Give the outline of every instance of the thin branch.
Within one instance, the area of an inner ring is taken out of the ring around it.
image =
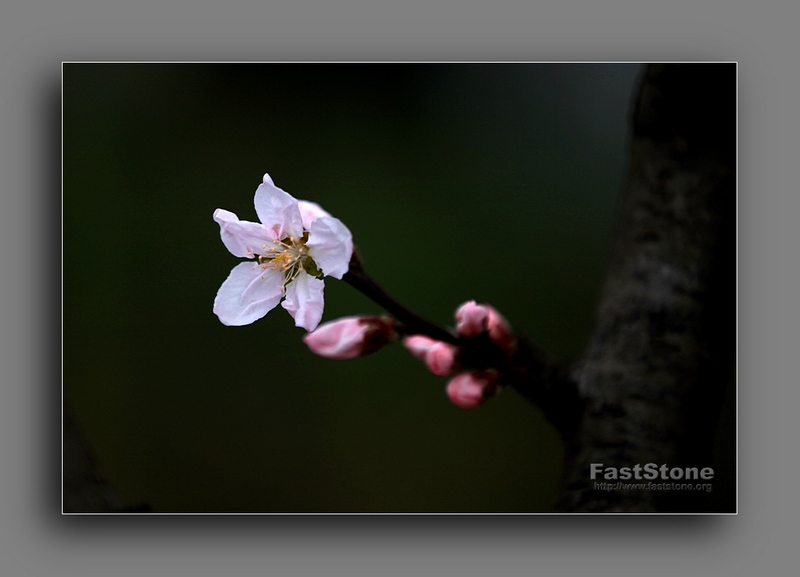
[[[343,279],[360,292],[381,306],[401,323],[403,332],[410,335],[415,334],[424,335],[434,339],[456,345],[462,344],[459,338],[452,332],[417,314],[390,295],[371,278],[365,271],[356,250],[354,251],[350,264],[349,271],[344,275]]]
[[[575,382],[571,380],[567,364],[556,361],[527,339],[516,336],[516,349],[512,355],[492,341],[487,334],[464,338],[422,317],[391,296],[366,273],[358,254],[354,252],[348,273],[342,279],[384,308],[400,323],[398,330],[403,334],[418,334],[458,346],[458,362],[464,368],[479,370],[491,369],[497,372],[502,383],[513,388],[526,399],[540,407],[554,426],[566,437],[573,434],[578,421],[580,403]]]

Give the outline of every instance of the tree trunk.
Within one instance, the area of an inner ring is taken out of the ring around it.
[[[646,67],[634,112],[629,172],[621,204],[615,239],[593,331],[582,357],[571,367],[570,376],[578,392],[577,426],[564,434],[567,448],[560,511],[651,512],[703,511],[703,492],[611,489],[599,489],[590,474],[591,463],[620,468],[651,463],[673,467],[710,467],[713,440],[726,384],[731,380],[736,350],[736,94],[737,70],[735,64],[659,64]]]

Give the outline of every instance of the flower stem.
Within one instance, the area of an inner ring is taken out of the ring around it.
[[[460,348],[459,358],[466,368],[497,371],[503,383],[513,388],[524,397],[541,408],[546,416],[564,436],[573,434],[577,426],[578,407],[580,403],[577,384],[570,375],[570,365],[554,360],[526,338],[518,336],[516,350],[509,356],[492,341],[487,333],[469,338],[460,337],[453,332],[420,316],[392,297],[365,272],[359,256],[354,250],[348,272],[342,277],[345,281],[389,312],[400,323],[399,332],[408,335],[424,335],[437,340],[455,345]]]
[[[363,265],[355,250],[348,271],[343,277],[344,281],[381,306],[402,324],[402,331],[409,335],[424,335],[434,339],[456,345],[460,344],[459,338],[452,332],[428,320],[414,312],[391,296],[370,277],[364,270]]]

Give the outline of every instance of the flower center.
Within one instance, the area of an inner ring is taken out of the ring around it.
[[[299,272],[304,270],[313,276],[318,276],[320,272],[319,268],[309,255],[309,249],[306,243],[309,235],[305,233],[302,238],[287,237],[275,242],[271,245],[262,244],[262,249],[266,251],[263,255],[259,255],[258,258],[261,268],[265,270],[269,268],[280,271],[284,274],[285,283],[293,281]]]

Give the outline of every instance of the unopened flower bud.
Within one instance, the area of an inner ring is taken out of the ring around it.
[[[341,318],[321,325],[314,331],[305,335],[303,339],[307,346],[317,355],[334,360],[347,360],[370,354],[378,350],[396,338],[396,332],[392,318],[373,316],[354,316]]]
[[[487,326],[491,340],[507,350],[514,348],[516,339],[510,325],[504,316],[498,312],[495,308],[490,305],[486,305],[488,315]]]
[[[434,374],[438,376],[447,376],[451,374],[455,367],[455,360],[456,348],[450,344],[438,341],[422,335],[415,335],[404,338],[403,345],[415,356],[424,362],[429,370]]]
[[[473,337],[487,330],[488,312],[485,306],[476,304],[474,300],[463,303],[457,310],[455,316],[457,323],[456,327],[457,331],[461,336],[468,337]]]
[[[496,378],[495,374],[489,371],[472,371],[459,374],[448,382],[446,389],[447,394],[451,401],[457,406],[463,409],[474,409],[498,393],[501,387]]]
[[[515,341],[515,337],[507,320],[491,305],[478,305],[474,300],[463,303],[456,311],[457,330],[460,335],[466,337],[473,337],[487,331],[491,340],[506,350],[512,349]]]

